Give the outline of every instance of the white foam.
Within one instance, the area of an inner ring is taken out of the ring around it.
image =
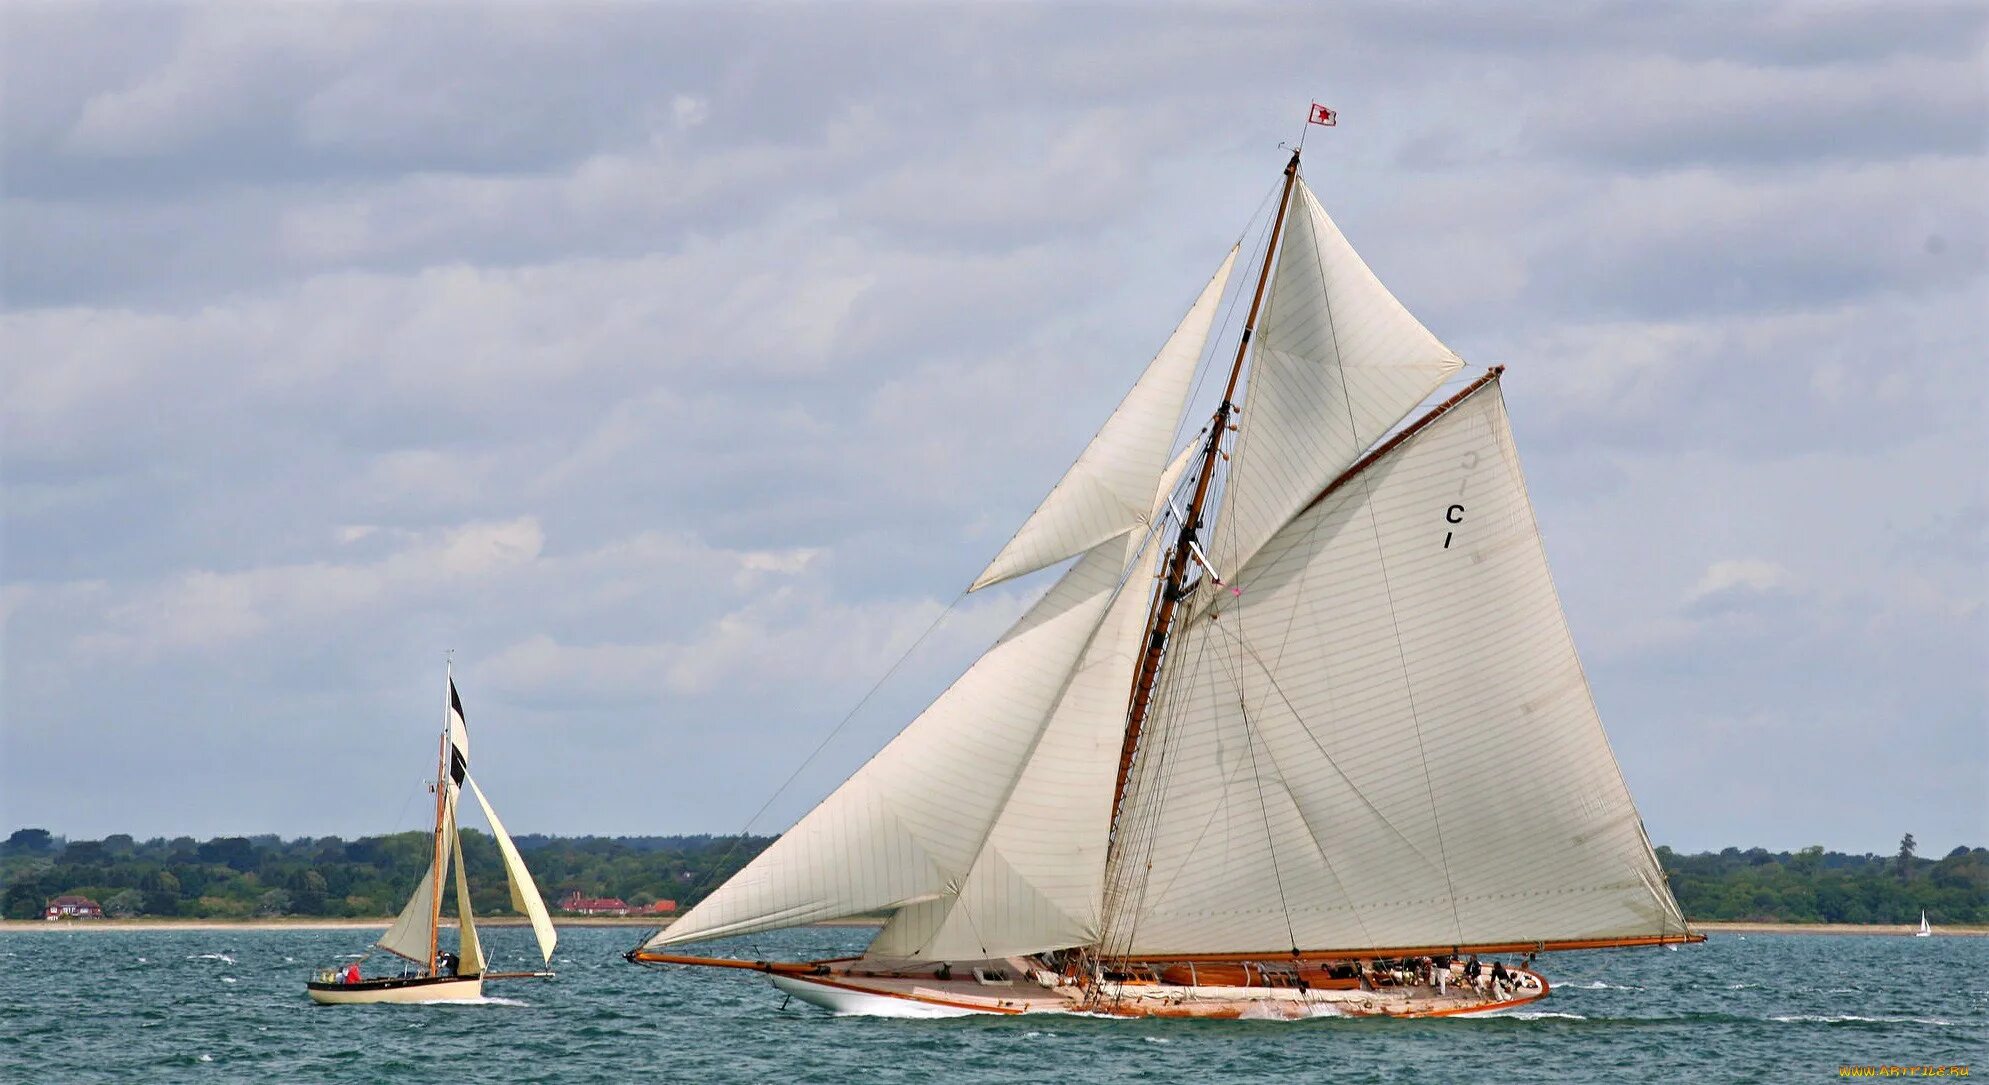
[[[1498,1016],[1510,1019],[1525,1020],[1552,1019],[1587,1020],[1584,1015],[1552,1011],[1520,1011],[1498,1014]]]
[[[230,976],[224,976],[220,978],[223,983],[234,984],[239,982],[237,978]]]
[[[214,1062],[213,1055],[204,1053],[198,1056],[198,1061],[205,1063]]]
[[[1645,990],[1641,987],[1616,985],[1597,980],[1584,984],[1578,985],[1576,989],[1599,990],[1640,991]]]
[[[1147,1036],[1142,1039],[1148,1043],[1165,1044],[1172,1042],[1167,1038],[1151,1036]]]
[[[467,1006],[490,1005],[512,1006],[521,1007],[531,1005],[525,1001],[497,996],[481,996],[476,998],[427,1000],[424,1004],[433,1005],[444,1005]]]
[[[1948,1020],[1939,1018],[1890,1016],[1875,1017],[1849,1014],[1837,1015],[1798,1014],[1773,1016],[1770,1020],[1783,1023],[1913,1023],[1945,1026],[1953,1023]]]
[[[205,953],[189,956],[185,960],[215,960],[230,964],[236,963],[233,957],[225,953]]]

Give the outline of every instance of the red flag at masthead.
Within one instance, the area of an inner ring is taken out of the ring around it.
[[[1311,107],[1311,112],[1309,118],[1309,123],[1327,126],[1335,126],[1337,122],[1337,112],[1314,101]]]

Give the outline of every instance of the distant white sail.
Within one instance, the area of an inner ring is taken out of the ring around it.
[[[1180,626],[1120,822],[1128,827],[1113,877],[1120,892],[1107,934],[1107,952],[1144,955],[1402,947],[1678,933],[1684,929],[1606,740],[1558,604],[1496,383],[1478,391],[1278,531],[1230,580],[1242,593],[1210,592]]]
[[[1462,365],[1461,359],[1425,328],[1374,276],[1306,185],[1299,180],[1262,323],[1255,338],[1233,467],[1209,549],[1224,570],[1240,566],[1312,496],[1351,464]]]
[[[1166,461],[1184,409],[1194,371],[1199,363],[1237,254],[1234,247],[1157,356],[1069,470],[969,588],[976,591],[1072,557],[1147,522],[1153,484]]]
[[[526,865],[493,808],[473,778],[466,779],[470,789],[481,807],[503,858],[510,890],[513,908],[529,917],[544,960],[549,962],[557,940],[557,936],[542,898]]]

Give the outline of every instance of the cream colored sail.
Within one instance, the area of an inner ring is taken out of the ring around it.
[[[1233,247],[1212,279],[1145,372],[1061,480],[969,588],[974,591],[1043,568],[1076,555],[1148,522],[1150,498],[1156,477],[1170,450],[1194,374],[1204,349],[1237,254]]]
[[[757,858],[649,943],[660,947],[938,901],[954,893],[973,868],[983,843],[1031,756],[1118,584],[1119,563],[1099,556],[1123,546],[1114,540],[1089,552],[972,667],[868,763]]]
[[[898,911],[867,950],[871,957],[948,960],[987,958],[1095,943],[1100,932],[1100,903],[1110,820],[1110,783],[1115,777],[1123,733],[1129,681],[1146,619],[1161,533],[1147,532],[1094,548],[1072,573],[1073,580],[1115,582],[1117,594],[1038,738],[1036,744],[960,885],[941,897]],[[1150,502],[1155,519],[1194,451],[1191,445],[1169,467]]]
[[[536,885],[519,852],[490,804],[472,777],[465,777],[470,789],[483,811],[504,862],[513,908],[529,918],[544,960],[549,962],[557,940],[557,935]]]
[[[457,975],[479,975],[484,969],[484,960],[475,926],[465,860],[455,819],[455,804],[452,798],[450,805],[450,835],[454,841],[454,873],[459,932]]]
[[[1240,566],[1322,486],[1343,471],[1461,366],[1461,360],[1422,325],[1374,276],[1302,180],[1298,181],[1264,317],[1256,333],[1235,454],[1224,502],[1208,548],[1223,571]]]
[[[413,895],[385,934],[375,944],[381,948],[426,967],[430,964],[430,952],[433,944],[435,913],[435,885],[433,866],[426,869]]]
[[[1230,580],[1242,594],[1210,593],[1179,628],[1126,803],[1106,950],[1139,955],[1405,947],[1677,933],[1684,928],[1604,735],[1553,586],[1495,382],[1474,394],[1276,532]]]

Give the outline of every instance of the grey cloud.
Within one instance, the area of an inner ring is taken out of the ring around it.
[[[1245,7],[509,7],[473,21],[450,8],[12,5],[6,12],[0,474],[6,485],[3,817],[33,819],[107,770],[137,782],[63,832],[378,831],[385,823],[299,823],[294,765],[354,782],[386,823],[420,764],[441,650],[454,647],[494,784],[515,773],[513,824],[531,831],[730,830],[843,713],[1054,482],[1270,189],[1308,97],[1340,107],[1342,127],[1310,133],[1307,173],[1383,280],[1476,365],[1499,362],[1570,617],[1647,821],[1661,842],[1886,847],[1900,830],[1961,844],[1979,807],[1951,788],[1897,793],[1857,817],[1796,789],[1852,768],[1889,782],[1917,763],[1983,764],[1981,692],[1958,682],[1983,634],[1982,545],[1954,510],[1981,508],[1984,245],[1980,11],[1965,5],[1709,8]],[[772,815],[774,829],[916,712],[1034,590],[1025,583],[958,612]],[[1808,740],[1789,782],[1717,813],[1694,800],[1797,737]],[[697,767],[668,802],[632,800],[599,781],[630,762]],[[225,800],[142,785],[157,775],[226,774]],[[466,573],[448,540],[503,537],[505,560]],[[76,757],[75,735],[97,735],[114,766]]]

